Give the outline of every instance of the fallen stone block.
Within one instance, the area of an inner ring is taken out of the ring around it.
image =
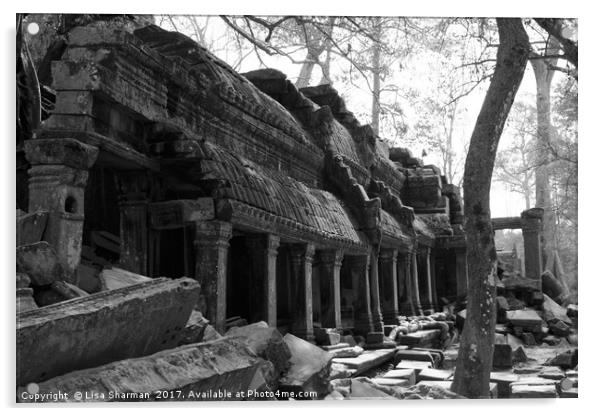
[[[529,358],[528,357],[526,353],[524,347],[520,346],[518,347],[512,351],[512,362],[514,363],[518,363],[527,362]]]
[[[380,332],[368,332],[366,336],[366,344],[377,344],[382,343],[385,337],[384,333]]]
[[[566,324],[572,324],[571,320],[567,314],[567,310],[561,306],[548,296],[549,295],[544,294],[543,297],[544,298],[542,306],[543,312],[543,316],[544,320],[550,324],[558,321],[562,321]]]
[[[39,384],[39,393],[55,393],[59,391],[69,393],[68,397],[58,401],[70,402],[76,401],[89,402],[120,401],[147,401],[168,400],[172,401],[241,400],[237,393],[255,389],[260,386],[263,366],[272,365],[258,357],[244,345],[240,339],[224,338],[212,342],[192,344],[158,352],[153,355],[119,361],[94,368],[77,371],[56,377]],[[28,401],[26,388],[19,387],[17,397],[19,401]],[[74,396],[74,392],[85,393],[80,399]]]
[[[271,388],[276,387],[276,383],[279,378],[290,366],[291,352],[288,347],[279,331],[275,328],[269,327],[266,322],[262,321],[241,327],[232,327],[225,336],[241,339],[243,343],[247,346],[257,355],[273,364],[275,371],[272,378],[266,380]]]
[[[333,358],[352,358],[360,356],[364,351],[364,349],[358,346],[342,348],[339,349],[328,351],[332,354]]]
[[[206,342],[222,338],[222,336],[212,325],[208,324],[203,333],[202,342]]]
[[[354,358],[337,358],[333,359],[333,362],[346,365],[350,368],[356,370],[356,375],[359,375],[392,359],[395,353],[395,350],[387,349],[375,350],[364,351],[364,353]]]
[[[331,365],[331,368],[329,376],[329,380],[348,378],[352,377],[354,375],[355,371],[343,364],[333,362]]]
[[[53,248],[45,241],[19,246],[16,250],[16,257],[17,271],[27,274],[31,280],[32,284],[38,286],[48,285],[57,280],[65,280],[66,276],[63,268]]]
[[[201,342],[203,339],[203,335],[205,330],[209,323],[209,322],[202,314],[202,313],[196,310],[193,310],[190,315],[186,324],[181,334],[181,339],[178,345],[183,345]]]
[[[578,390],[576,387],[568,390],[561,390],[559,396],[561,398],[578,398]]]
[[[567,324],[562,321],[557,321],[551,324],[550,323],[549,329],[552,334],[557,336],[560,337],[565,337],[569,335],[570,333],[570,328]]]
[[[357,345],[357,343],[355,339],[352,335],[343,335],[341,338],[341,343],[345,343],[349,345],[349,346],[353,346]]]
[[[318,345],[335,345],[341,342],[341,336],[335,329],[329,328],[314,328],[314,332],[315,340]]]
[[[508,372],[491,372],[490,377],[490,381],[497,384],[498,396],[500,398],[509,398],[511,393],[510,387],[511,383],[515,382],[519,380],[518,376],[512,373]]]
[[[436,345],[440,337],[440,329],[426,329],[407,334],[398,334],[397,339],[398,344],[402,345],[406,345],[410,347],[427,347]]]
[[[95,293],[99,291],[101,287],[99,277],[99,270],[95,267],[88,265],[80,263],[76,270],[76,280],[77,286],[89,293]]]
[[[341,393],[337,391],[333,391],[324,397],[324,400],[345,400],[345,395],[344,397]]]
[[[386,393],[369,382],[364,379],[351,379],[351,392],[347,398],[350,400],[368,400],[372,399],[385,400],[396,400],[392,395]]]
[[[407,389],[401,394],[399,398],[404,400],[409,399],[417,399],[421,400],[426,399],[464,399],[466,398],[451,391],[451,382],[434,382],[424,381]],[[445,383],[443,386],[436,383]]]
[[[559,381],[564,379],[566,374],[557,367],[553,366],[545,366],[542,370],[538,375],[538,377],[546,379],[554,380]]]
[[[526,346],[533,346],[537,345],[537,343],[534,336],[531,332],[524,332],[521,337],[522,340]]]
[[[33,289],[29,288],[16,288],[16,310],[17,314],[38,308],[38,307],[34,300],[33,295]]]
[[[557,355],[546,362],[545,364],[551,366],[557,366],[563,369],[571,369],[576,367],[578,362],[578,349],[572,350],[567,350]]]
[[[341,379],[336,379],[329,381],[328,386],[329,391],[333,392],[337,392],[344,397],[348,397],[351,392],[351,378],[339,378]]]
[[[446,381],[423,381],[419,382],[416,386],[420,386],[437,387],[446,391],[451,392],[452,380],[448,380]],[[498,396],[497,387],[496,383],[489,383],[489,392],[490,398],[497,398]]]
[[[425,351],[429,352],[429,353],[433,359],[433,367],[436,368],[440,367],[444,360],[445,356],[444,350],[439,349],[427,348],[413,348],[414,351]]]
[[[416,383],[413,383],[409,380],[405,379],[393,378],[378,377],[370,379],[375,383],[382,386],[395,387],[407,387],[411,386]]]
[[[409,369],[414,370],[417,376],[420,371],[427,368],[432,368],[432,364],[430,362],[424,361],[418,361],[402,360],[396,365],[395,369]]]
[[[574,304],[569,304],[566,309],[566,313],[569,318],[577,318],[578,316],[578,305]]]
[[[511,392],[510,397],[513,398],[553,398],[557,397],[557,391],[555,383],[548,380],[541,381],[536,379],[530,379],[528,380],[520,380],[517,382],[511,383],[510,388]]]
[[[336,350],[345,348],[349,348],[351,346],[347,343],[343,343],[341,342],[335,345],[321,345],[320,347],[324,350],[328,352],[332,352]]]
[[[151,278],[134,273],[118,268],[112,267],[114,268],[103,270],[99,276],[101,291],[112,290],[150,281]]]
[[[50,285],[51,289],[60,295],[66,300],[87,296],[89,295],[88,293],[74,285],[63,281],[55,281]]]
[[[512,367],[512,349],[510,345],[506,344],[494,344],[493,360],[493,364],[492,364],[494,368],[508,368]]]
[[[433,369],[427,368],[422,370],[418,374],[418,382],[423,381],[443,381],[450,380],[453,375],[453,371],[448,370]]]
[[[533,374],[539,373],[543,368],[543,366],[537,365],[525,365],[527,366],[519,367],[515,367],[513,370],[514,373],[518,375]]]
[[[318,347],[306,341],[291,334],[286,334],[283,339],[291,353],[290,366],[286,373],[280,379],[280,389],[287,391],[297,391],[316,392],[320,396],[327,393],[328,377],[332,360],[332,355]]]
[[[416,371],[413,369],[395,369],[389,371],[381,376],[384,378],[390,378],[394,379],[407,380],[411,386],[416,383]]]
[[[17,246],[33,244],[42,240],[46,229],[48,218],[48,211],[37,211],[39,212],[28,213],[24,213],[21,215],[17,215],[16,235],[17,241]]]
[[[396,365],[403,360],[418,361],[425,361],[431,363],[433,367],[435,363],[431,353],[427,351],[410,349],[403,350],[398,350],[395,354],[393,362],[395,366]]]
[[[144,283],[112,291],[103,292],[59,303],[46,307],[17,314],[17,385],[24,385],[30,382],[38,382],[72,371],[96,366],[121,359],[148,355],[160,350],[175,347],[179,342],[181,332],[201,290],[197,281],[185,278],[175,280],[159,278]]]
[[[543,321],[539,316],[534,310],[526,309],[522,310],[518,310],[510,311],[507,314],[508,321],[516,328],[517,327],[521,328],[525,331],[534,332],[542,332],[542,325]]]

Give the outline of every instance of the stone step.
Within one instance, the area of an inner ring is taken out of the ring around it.
[[[350,368],[355,370],[354,376],[359,375],[388,361],[393,359],[396,349],[382,349],[380,350],[372,350],[366,351],[358,357],[350,358],[334,358],[333,362],[341,364],[344,364]]]
[[[381,377],[377,377],[372,379],[373,382],[383,386],[404,387],[409,387],[415,384],[412,380],[396,378]]]

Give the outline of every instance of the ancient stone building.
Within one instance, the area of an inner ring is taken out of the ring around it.
[[[314,327],[349,328],[378,342],[384,324],[395,323],[397,315],[428,313],[466,293],[466,261],[462,203],[458,188],[448,182],[436,166],[425,166],[405,149],[391,148],[366,125],[361,125],[330,85],[298,89],[276,69],[240,74],[185,36],[152,26],[135,29],[117,19],[72,28],[62,58],[52,63],[53,89],[56,95],[54,112],[24,145],[23,184],[18,190],[18,209],[49,213],[44,239],[54,247],[74,283],[84,278],[84,272],[100,265],[92,261],[82,264],[81,258],[103,258],[127,270],[152,277],[194,277],[202,284],[198,308],[221,332],[228,317],[241,316],[251,323],[260,320],[311,340]]]

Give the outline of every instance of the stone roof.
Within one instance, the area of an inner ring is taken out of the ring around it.
[[[364,246],[364,237],[359,233],[357,225],[342,202],[329,192],[319,189],[312,188],[279,172],[268,170],[220,146],[209,143],[202,143],[203,157],[200,164],[202,175],[207,179],[224,179],[228,181],[228,185],[220,189],[220,198],[225,198],[241,202],[282,219],[292,227],[301,227],[323,239],[337,240],[351,245]]]

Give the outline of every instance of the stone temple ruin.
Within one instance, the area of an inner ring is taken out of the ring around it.
[[[239,74],[186,36],[151,25],[135,29],[130,23],[117,18],[72,28],[62,57],[52,62],[53,111],[33,136],[18,144],[18,262],[18,272],[34,284],[18,284],[19,307],[17,385],[36,381],[62,387],[78,384],[53,377],[98,366],[100,380],[127,359],[129,372],[141,362],[180,345],[191,311],[217,330],[216,339],[241,322],[255,323],[258,333],[275,327],[282,333],[315,343],[334,334],[334,345],[348,334],[364,337],[366,349],[390,348],[389,330],[399,324],[399,316],[431,315],[466,295],[467,280],[463,209],[459,191],[434,165],[425,166],[405,148],[391,148],[366,125],[361,125],[330,84],[298,89],[282,73],[269,69]],[[231,344],[220,347],[237,373],[240,386],[255,380]],[[101,317],[93,312],[107,300],[114,306]],[[118,308],[124,308],[136,323],[124,324]],[[29,351],[62,350],[51,359]],[[133,280],[133,286],[111,283],[114,277]],[[124,326],[116,329],[102,320],[121,322]],[[178,354],[192,354],[190,347],[180,347]]]

